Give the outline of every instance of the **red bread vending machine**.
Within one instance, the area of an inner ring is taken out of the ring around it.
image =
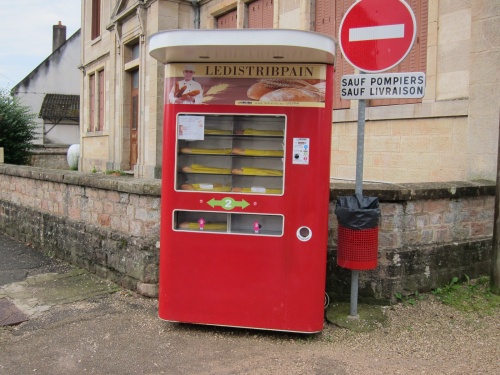
[[[165,64],[165,87],[160,258],[159,318],[170,321],[313,333],[323,329],[329,198],[329,179],[335,43],[330,37],[314,33],[294,30],[247,30],[170,30],[153,35],[150,40],[150,55]]]

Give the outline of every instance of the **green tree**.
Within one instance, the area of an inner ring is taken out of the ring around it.
[[[32,142],[37,136],[35,119],[37,114],[31,112],[29,107],[21,105],[19,98],[11,96],[7,90],[0,89],[0,147],[4,147],[4,162],[12,164],[28,164],[29,161],[30,151],[34,147]]]

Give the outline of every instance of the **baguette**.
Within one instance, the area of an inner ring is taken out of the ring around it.
[[[204,230],[215,231],[226,231],[227,229],[227,223],[205,223],[204,226]],[[200,230],[200,224],[197,222],[184,222],[179,224],[179,229],[196,230]]]
[[[265,176],[283,176],[283,171],[279,170],[265,169],[257,168],[243,167],[241,168],[233,169],[231,174],[244,175]]]
[[[204,134],[211,135],[230,135],[233,133],[229,130],[213,129],[206,129],[205,127]]]
[[[184,147],[186,148],[181,148],[180,152],[184,154],[208,154],[223,155],[227,155],[231,154],[231,149],[210,149],[194,148],[190,148]]]
[[[270,156],[281,157],[285,154],[282,150],[264,150],[250,149],[232,148],[232,153],[236,155],[255,156]]]
[[[198,95],[199,93],[200,95],[200,90],[194,90],[185,94],[180,95],[180,99],[182,100],[186,100],[187,99]]]
[[[185,85],[181,87],[179,87],[179,83],[177,82],[176,81],[174,91],[174,95],[176,98],[180,98],[184,93],[185,89],[186,91],[187,86]]]
[[[208,191],[227,192],[231,191],[231,190],[230,186],[224,185],[217,183],[200,183],[196,184],[182,184],[181,187],[182,190],[197,191]]]
[[[283,136],[285,132],[278,130],[267,130],[253,129],[247,128],[249,129],[244,129],[235,133],[239,134],[248,135],[269,136]]]
[[[197,164],[192,164],[189,166],[182,167],[182,171],[188,173],[197,173],[216,174],[231,174],[231,170],[229,168],[225,168],[209,167]]]

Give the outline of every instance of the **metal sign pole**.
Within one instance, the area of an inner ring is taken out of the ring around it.
[[[363,174],[364,152],[365,118],[365,112],[366,104],[364,99],[360,99],[358,106],[358,118],[357,141],[356,177],[355,190],[355,195],[357,198],[359,203],[361,204],[363,197],[362,187],[363,183]],[[350,312],[350,317],[357,318],[358,316],[357,306],[358,298],[359,270],[351,270],[351,289]]]

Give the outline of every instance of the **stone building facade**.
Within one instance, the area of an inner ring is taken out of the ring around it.
[[[406,182],[435,182],[483,179],[495,180],[497,168],[499,103],[500,3],[494,0],[406,0],[416,14],[418,33],[411,55],[395,70],[406,71],[422,71],[426,73],[426,94],[422,100],[380,100],[367,102],[364,175],[366,180],[397,183]],[[159,178],[162,164],[163,66],[148,55],[148,40],[152,34],[166,29],[261,28],[298,29],[321,32],[336,37],[342,16],[354,0],[339,1],[319,0],[199,0],[82,0],[81,157],[81,171],[122,169],[133,171],[136,177]],[[343,101],[337,95],[334,112],[331,160],[331,178],[341,180],[355,180],[357,123],[357,101]],[[337,50],[337,76],[353,72]]]

